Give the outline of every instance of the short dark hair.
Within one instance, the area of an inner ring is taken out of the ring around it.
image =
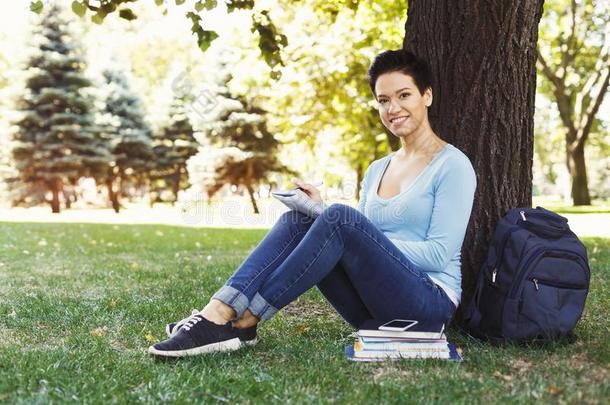
[[[375,89],[375,84],[380,75],[393,72],[400,72],[408,75],[412,77],[421,94],[427,89],[432,87],[432,74],[430,66],[426,61],[418,57],[413,53],[403,49],[398,50],[387,50],[376,56],[369,68],[368,73],[369,84],[373,93],[376,98]]]

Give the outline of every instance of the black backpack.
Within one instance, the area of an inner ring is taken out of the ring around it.
[[[583,311],[590,280],[590,270],[584,245],[568,227],[567,219],[543,208],[512,208],[499,222],[490,243],[486,260],[481,269],[473,298],[465,313],[465,326],[475,336],[485,338],[495,343],[515,342],[520,343],[535,340],[547,341],[552,339],[573,337],[572,332]]]

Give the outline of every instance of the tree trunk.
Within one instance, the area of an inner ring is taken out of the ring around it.
[[[120,204],[118,198],[118,193],[115,193],[113,189],[113,179],[109,177],[109,178],[106,179],[106,183],[108,195],[108,197],[112,205],[112,207],[116,213],[119,213],[120,209]]]
[[[60,203],[59,196],[61,185],[60,181],[58,180],[54,180],[51,182],[51,186],[52,198],[51,203],[52,213],[60,213]]]
[[[249,195],[253,208],[255,214],[259,214],[259,210],[257,206],[256,201],[254,197],[254,191],[252,186],[253,170],[253,162],[251,159],[247,161],[247,170],[245,178],[245,185]]]
[[[63,190],[62,194],[64,198],[65,206],[66,209],[70,209],[72,201],[71,200],[71,194],[69,191]]]
[[[586,164],[584,152],[584,143],[579,146],[573,148],[568,145],[566,148],[568,172],[569,172],[571,179],[571,195],[574,206],[591,204],[586,169]]]
[[[172,183],[173,203],[172,201],[173,206],[177,201],[178,199],[178,194],[180,190],[181,170],[179,166],[173,176]]]
[[[463,151],[470,159],[477,174],[477,187],[472,214],[462,250],[462,302],[467,304],[472,294],[476,277],[487,250],[489,240],[497,222],[509,208],[531,206],[534,115],[534,104],[536,85],[536,50],[538,25],[542,12],[543,0],[528,1],[506,0],[464,0],[457,2],[446,0],[410,0],[403,46],[428,60],[433,70],[433,103],[429,112],[432,125],[438,135]]]

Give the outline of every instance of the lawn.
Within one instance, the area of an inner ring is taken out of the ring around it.
[[[200,229],[155,225],[41,224],[0,223],[0,401],[19,403],[197,402],[216,403],[402,403],[425,402],[439,403],[570,402],[604,403],[610,396],[610,323],[607,316],[610,306],[610,239],[585,238],[592,268],[592,286],[584,316],[576,330],[579,339],[576,344],[542,347],[514,347],[498,348],[477,342],[451,329],[448,337],[463,347],[465,362],[455,363],[430,360],[375,364],[350,363],[343,357],[343,347],[351,341],[350,330],[313,289],[261,328],[259,345],[232,353],[172,361],[156,361],[145,352],[150,343],[164,338],[164,323],[184,317],[217,289],[262,237],[265,230]]]

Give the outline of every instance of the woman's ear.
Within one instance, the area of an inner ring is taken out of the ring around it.
[[[432,90],[429,86],[425,91],[424,94],[425,103],[426,107],[430,107],[433,101],[433,97]]]

